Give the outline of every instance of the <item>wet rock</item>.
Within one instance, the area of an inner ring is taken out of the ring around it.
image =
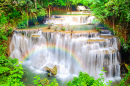
[[[50,76],[50,73],[48,73],[48,76]]]
[[[48,72],[52,71],[50,70],[52,69],[48,67],[44,67],[44,69]]]
[[[53,70],[52,68],[51,70],[51,74],[55,76],[57,73],[57,66],[54,66]]]
[[[11,53],[10,50],[10,46],[14,46],[9,44],[11,44],[11,36],[9,36],[7,41],[5,43],[7,44],[7,48],[6,52],[7,50],[6,55],[9,57]],[[14,49],[14,47],[12,47],[12,52]]]
[[[57,66],[54,66],[53,69],[48,67],[44,67],[44,69],[48,72],[52,72],[50,73],[53,75],[54,77],[57,73]],[[51,74],[49,73],[48,74],[48,76]]]

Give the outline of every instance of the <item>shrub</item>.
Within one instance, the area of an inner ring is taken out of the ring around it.
[[[25,86],[22,84],[24,83],[19,80],[22,78],[23,73],[23,69],[21,63],[20,65],[17,59],[13,59],[9,57],[10,58],[8,58],[3,55],[1,56],[0,57],[0,71],[1,69],[0,74],[0,85],[3,86]]]
[[[21,29],[26,28],[27,28],[27,21],[25,20],[26,21],[22,21],[18,23],[17,28]]]
[[[40,78],[38,74],[38,76],[36,75],[37,76],[33,77],[37,79],[33,81],[35,85],[36,84],[38,86],[58,86],[58,84],[55,78],[54,78],[50,84],[49,85],[49,80],[47,78],[41,79]]]
[[[102,72],[101,74],[98,74],[102,77],[100,79],[99,77],[96,81],[94,78],[95,77],[90,76],[86,73],[80,72],[78,77],[74,77],[73,80],[68,82],[67,85],[68,86],[106,86],[110,86],[110,83],[113,81],[109,81],[108,84],[108,85],[105,84],[107,83],[104,83],[104,80]],[[101,70],[104,72],[105,72],[107,71]],[[103,67],[103,69],[104,69],[104,68]]]
[[[6,28],[1,28],[0,31],[0,51],[1,49],[0,56],[0,86],[24,86],[23,82],[20,81],[22,77],[23,73],[23,69],[21,63],[20,65],[17,59],[12,59],[11,57],[7,57],[5,56],[7,51],[6,50],[7,46],[6,41],[7,41],[7,37],[11,34],[12,28],[10,28],[7,30],[4,29]]]
[[[62,30],[65,31],[67,29],[64,27],[62,27]]]
[[[128,79],[129,76],[130,78],[130,66],[127,67],[129,68],[128,73],[124,74],[126,75],[120,82],[119,86],[125,86],[124,82]],[[130,85],[129,84],[129,86],[130,86]]]

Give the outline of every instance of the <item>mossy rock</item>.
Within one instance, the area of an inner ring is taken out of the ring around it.
[[[50,73],[51,71],[51,73],[54,77],[57,73],[57,66],[54,66],[53,69],[52,69],[48,67],[44,67],[44,68],[48,73],[49,71],[48,75],[49,77]]]
[[[50,70],[52,69],[48,67],[44,67],[44,69],[48,72],[52,71]]]
[[[57,73],[57,66],[54,66],[53,70],[52,68],[51,71],[51,73],[54,77]]]
[[[48,73],[48,76],[50,76],[50,73]]]

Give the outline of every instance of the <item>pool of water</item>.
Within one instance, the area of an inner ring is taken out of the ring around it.
[[[59,75],[53,76],[48,76],[48,72],[47,72],[40,70],[33,69],[28,67],[24,64],[23,63],[24,74],[22,80],[25,85],[26,86],[35,86],[33,81],[37,79],[33,78],[37,75],[41,76],[40,77],[40,79],[42,79],[46,78],[50,81],[49,82],[53,81],[54,77],[55,78],[59,86],[64,86],[67,84],[65,83],[73,79],[73,76],[72,75],[66,76],[62,75],[64,76],[60,75],[60,78]]]
[[[45,72],[41,70],[36,70],[26,67],[28,66],[23,65],[24,70],[24,74],[22,80],[25,85],[26,86],[35,86],[33,81],[37,79],[33,78],[37,75],[41,76],[40,77],[40,79],[42,79],[47,78],[49,81],[50,82],[55,78],[57,82],[59,85],[60,86],[65,86],[66,84],[66,82],[71,81],[72,81],[72,80],[74,76],[73,75],[65,76],[67,77],[63,76],[58,77],[60,76],[59,75],[53,76],[48,76],[48,72]],[[111,85],[112,86],[119,86],[120,81],[113,81]],[[130,81],[129,83],[130,79],[130,76],[126,81],[125,84],[126,86],[130,85]],[[125,75],[121,75],[122,79],[126,76]]]
[[[82,31],[87,30],[91,30],[96,26],[92,25],[76,25],[74,29],[74,31]]]
[[[47,24],[41,24],[39,25],[33,25],[29,26],[28,30],[29,29],[34,29],[38,28],[47,27]]]

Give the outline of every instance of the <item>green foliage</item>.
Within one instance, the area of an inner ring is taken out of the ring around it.
[[[11,36],[12,28],[11,27],[7,28],[7,29],[6,31],[4,27],[3,27],[1,28],[0,29],[0,39],[1,41],[0,42],[3,40],[7,41],[7,38],[10,34]]]
[[[120,81],[120,85],[118,86],[125,86],[124,82],[127,80],[130,75],[130,66],[128,66],[129,70],[128,73],[124,74],[127,75]]]
[[[49,80],[47,78],[41,79],[40,78],[38,74],[38,76],[36,75],[37,76],[33,77],[37,79],[33,81],[35,85],[36,84],[38,86],[58,86],[58,84],[56,80],[57,79],[53,79],[51,83],[49,85]]]
[[[36,84],[38,86],[39,85],[40,77],[36,75],[37,76],[33,77],[37,79],[33,81],[35,85]]]
[[[49,80],[46,78],[45,78],[39,82],[44,85],[45,85],[49,84]]]
[[[36,19],[34,22],[35,25],[38,25],[39,23]]]
[[[64,27],[62,27],[62,30],[65,31],[67,29]]]
[[[13,59],[9,57],[7,57],[5,56],[6,52],[7,44],[5,43],[3,43],[1,42],[5,41],[5,39],[1,39],[3,40],[0,40],[0,45],[1,43],[0,48],[1,52],[0,53],[0,85],[3,86],[25,86],[22,84],[24,83],[19,80],[22,78],[23,73],[23,69],[21,63],[20,65],[17,59]],[[2,35],[3,36],[7,38],[6,36]],[[10,34],[10,31],[9,32]]]
[[[7,42],[7,38],[10,34],[11,36],[12,28],[11,27],[6,30],[5,29],[4,27],[1,28],[0,26],[0,51],[1,49],[0,53],[0,57],[2,55],[6,55],[7,50],[6,52],[7,45],[6,40]]]
[[[21,15],[20,16],[20,11],[19,11],[14,8],[12,8],[10,13],[8,13],[8,18],[11,19],[16,19],[20,17]]]
[[[0,76],[1,80],[0,81],[0,85],[7,86],[25,86],[22,84],[24,83],[19,80],[22,78],[23,73],[23,69],[21,63],[20,65],[17,59],[13,59],[9,57],[10,58],[8,58],[3,55],[1,55],[0,58],[0,68],[1,72],[0,70]]]
[[[0,18],[0,27],[5,24],[7,23],[7,18],[9,18],[5,16],[5,12],[2,12]]]
[[[28,27],[28,20],[33,17],[37,18],[37,16],[45,16],[46,12],[42,5],[37,2],[36,4],[37,4],[35,7],[35,2],[34,2],[30,0],[18,0],[14,1],[8,0],[9,1],[3,0],[4,1],[0,2],[0,27],[5,27],[3,28],[7,27],[7,28],[11,26],[11,27],[26,28],[27,25]]]
[[[124,38],[120,37],[121,45],[122,47],[123,45],[123,49],[126,51],[130,49],[130,35],[128,35],[128,40],[125,42]]]
[[[99,82],[95,82],[94,77],[89,76],[87,73],[84,73],[80,72],[78,77],[74,77],[73,80],[68,82],[67,85],[68,86],[90,86],[96,83],[97,86]],[[102,83],[102,85],[103,85],[103,84]]]
[[[95,23],[100,22],[100,20],[96,19],[95,19],[91,22],[94,24],[97,24]]]
[[[65,10],[64,12],[59,10],[57,11],[53,11],[52,10],[51,15],[65,15],[66,14]]]
[[[11,27],[7,29],[9,30],[6,31],[6,35],[7,37],[11,35],[13,28]]]
[[[22,77],[23,73],[23,69],[21,63],[20,65],[17,59],[13,59],[9,57],[7,57],[5,56],[7,52],[6,50],[7,46],[7,39],[9,35],[10,37],[13,28],[9,26],[8,27],[8,22],[9,22],[13,21],[8,19],[10,18],[13,18],[15,21],[15,18],[18,18],[13,16],[17,16],[20,14],[15,13],[13,13],[17,11],[15,10],[12,11],[13,14],[9,14],[7,15],[5,12],[1,13],[0,20],[0,51],[1,49],[0,56],[0,86],[24,86],[23,82],[20,81]],[[7,16],[5,16],[6,14]]]
[[[97,29],[100,33],[101,31],[101,29],[97,27],[96,26],[96,31]]]
[[[37,16],[44,16],[48,13],[45,11],[46,10],[42,8],[38,10],[38,12]]]
[[[111,80],[110,82],[109,80],[108,85],[105,84],[104,81],[103,74],[102,73],[98,75],[102,76],[100,77],[102,78],[97,78],[99,79],[95,80],[94,77],[90,76],[86,73],[84,73],[80,72],[78,77],[74,77],[73,80],[68,82],[67,85],[68,86],[109,86],[111,85],[109,84],[113,82]],[[104,67],[102,71],[105,72],[107,71],[104,71]]]
[[[50,84],[46,86],[59,86],[55,78],[54,78]]]
[[[7,47],[5,47],[3,45],[0,45],[0,50],[1,50],[0,55],[5,55],[6,54],[6,49]],[[4,44],[5,45],[5,44]]]
[[[18,27],[16,28],[24,29],[22,28],[27,28],[27,23],[26,22],[28,21],[22,21],[18,23]]]
[[[128,34],[122,33],[120,35],[120,32],[123,32],[123,29],[128,29],[130,27],[129,23],[130,25],[130,1],[128,0],[102,0],[104,1],[98,0],[90,0],[86,1],[90,4],[87,5],[91,8],[91,10],[96,17],[102,21],[109,21],[110,23],[111,28],[113,25],[113,27],[118,25],[118,30],[116,30],[113,28],[114,33],[118,35],[121,41],[123,47],[125,51],[129,50],[130,48],[130,43],[129,43],[124,39],[126,39],[125,37],[121,37],[119,36],[126,35],[126,37],[128,37],[128,41],[130,40],[128,36],[127,35]]]

